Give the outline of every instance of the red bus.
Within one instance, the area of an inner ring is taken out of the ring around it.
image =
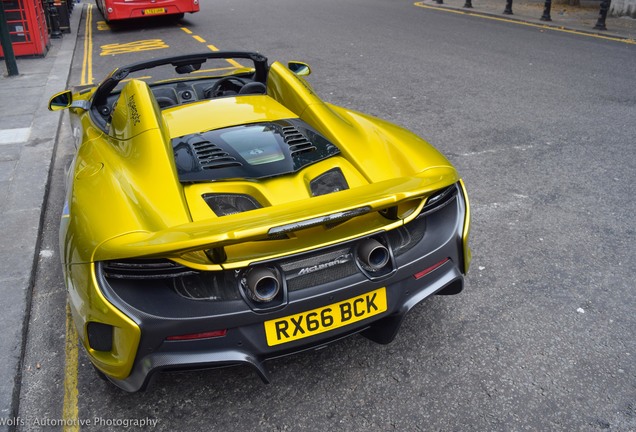
[[[107,22],[119,20],[148,17],[154,17],[164,15],[171,15],[177,18],[183,17],[185,13],[194,13],[199,11],[199,0],[96,0],[97,6]]]

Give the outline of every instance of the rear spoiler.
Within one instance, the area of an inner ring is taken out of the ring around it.
[[[94,250],[93,261],[139,257],[177,256],[188,252],[214,249],[217,252],[226,246],[258,240],[275,239],[288,233],[320,225],[332,224],[395,206],[399,203],[428,196],[435,191],[459,181],[455,168],[448,166],[429,168],[415,177],[407,177],[388,180],[330,194],[270,207],[261,208],[247,212],[189,223],[154,232],[140,231],[127,233],[110,239],[101,244]],[[403,220],[392,221],[388,220],[384,229],[391,229],[408,222],[417,216],[416,212]],[[320,239],[318,244],[313,244],[312,249],[323,247],[346,239],[339,238],[336,240]],[[367,232],[358,232],[354,237],[365,236]],[[214,264],[223,264],[222,260]]]

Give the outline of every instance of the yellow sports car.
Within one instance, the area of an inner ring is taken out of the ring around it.
[[[51,97],[49,109],[70,109],[77,152],[68,173],[66,203],[60,226],[60,249],[70,308],[82,343],[99,374],[126,391],[143,390],[155,371],[248,364],[267,382],[266,360],[322,346],[357,332],[378,343],[392,342],[406,313],[429,295],[460,293],[469,264],[469,206],[463,182],[450,162],[424,140],[392,123],[321,101],[304,78],[311,70],[304,62],[270,63],[261,54],[245,52],[209,52],[141,62],[116,69],[97,86],[65,91]]]

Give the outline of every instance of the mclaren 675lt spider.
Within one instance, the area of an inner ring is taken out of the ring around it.
[[[157,59],[116,68],[99,85],[63,91],[50,98],[50,110],[70,109],[76,149],[66,180],[66,200],[60,226],[60,250],[70,309],[83,346],[99,374],[128,392],[144,389],[155,372],[249,364],[267,383],[266,360],[322,346],[356,333],[379,343],[391,343],[408,311],[431,295],[460,293],[470,261],[469,236],[470,214],[464,183],[451,163],[426,141],[394,124],[322,101],[305,79],[311,70],[305,62],[271,63],[262,55],[249,52],[214,52]]]

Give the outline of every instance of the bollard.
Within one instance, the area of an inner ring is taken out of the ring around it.
[[[51,27],[50,34],[51,38],[57,39],[62,37],[62,33],[60,29],[60,25],[58,13],[57,9],[54,4],[54,0],[49,0],[48,3],[49,19]]]
[[[602,30],[607,30],[606,25],[605,23],[608,11],[610,6],[611,0],[602,0],[600,7],[599,16],[596,24],[593,29]]]
[[[503,12],[503,14],[508,15],[513,15],[512,6],[512,0],[506,0],[506,6]]]
[[[465,0],[465,4],[464,4],[463,8],[473,8],[472,4],[472,0]]]
[[[541,21],[552,21],[551,18],[550,14],[551,10],[551,0],[545,0],[543,14],[540,18]]]

